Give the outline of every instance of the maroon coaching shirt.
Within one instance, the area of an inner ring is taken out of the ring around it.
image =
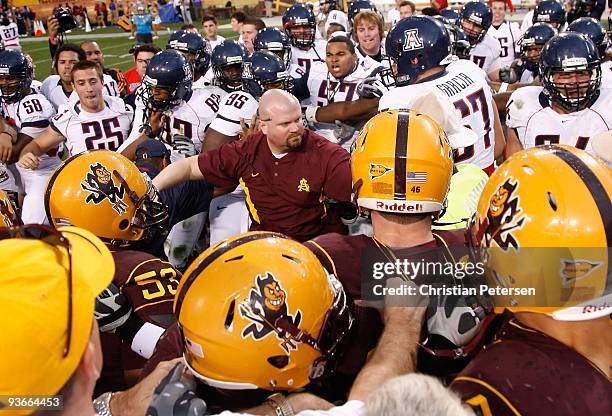
[[[304,241],[325,233],[342,231],[342,226],[328,215],[324,202],[325,197],[340,201],[350,201],[351,185],[350,155],[338,145],[311,131],[306,129],[301,146],[279,159],[272,154],[264,134],[260,132],[242,141],[235,141],[224,145],[217,149],[201,154],[198,159],[199,167],[204,177],[215,186],[226,187],[234,185],[238,182],[243,186],[246,194],[246,201],[253,223],[251,229],[273,231],[283,233],[299,241]]]

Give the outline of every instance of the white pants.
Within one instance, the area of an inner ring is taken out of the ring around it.
[[[243,188],[239,186],[231,193],[214,198],[211,202],[209,210],[210,232],[210,245],[212,246],[225,239],[237,235],[242,234],[248,231],[251,223],[249,213],[245,202],[246,198]]]
[[[42,166],[36,170],[25,169],[17,166],[25,194],[22,207],[22,220],[24,224],[49,224],[49,220],[47,217],[44,204],[44,198],[47,185],[49,178],[59,163],[48,163],[47,166]]]

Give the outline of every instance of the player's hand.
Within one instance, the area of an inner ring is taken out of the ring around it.
[[[47,20],[47,24],[48,32],[50,37],[55,37],[58,35],[60,27],[59,22],[56,17],[52,15]]]
[[[152,133],[159,137],[159,135],[162,129],[164,121],[165,121],[165,116],[163,111],[158,111],[152,110],[149,119],[149,125],[150,123]]]
[[[185,366],[183,363],[177,363],[169,373],[159,384],[155,389],[153,393],[153,398],[150,403],[146,413],[147,416],[196,416],[205,415],[207,408],[206,404],[202,399],[195,397],[195,392],[196,384],[194,380],[189,378],[184,374]]]
[[[0,161],[6,163],[8,162],[12,154],[12,140],[11,136],[7,133],[8,134],[0,134]]]
[[[241,127],[243,131],[240,135],[240,140],[243,140],[256,133],[260,131],[259,120],[258,122],[257,114],[256,114],[252,117],[250,125],[247,125],[244,119],[242,117],[240,120]]]
[[[41,161],[41,158],[37,156],[30,152],[28,152],[20,157],[19,161],[17,162],[18,166],[22,167],[22,168],[34,170],[38,169],[39,166]]]
[[[175,134],[172,139],[173,147],[178,153],[187,157],[195,156],[199,153],[194,142],[190,139],[183,135]]]
[[[429,306],[427,310],[427,326],[429,334],[436,334],[445,338],[458,347],[468,344],[479,331],[490,307],[489,303],[484,299],[472,299],[469,306],[464,297],[452,296],[437,297]]]
[[[117,286],[112,283],[96,297],[94,314],[101,332],[112,332],[124,324],[132,313],[132,308],[126,296],[122,294]]]
[[[380,98],[384,93],[387,90],[382,83],[377,77],[368,77],[358,84],[357,89],[357,93],[360,98],[369,99],[376,98]]]

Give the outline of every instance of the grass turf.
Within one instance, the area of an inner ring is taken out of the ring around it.
[[[128,52],[131,47],[135,44],[135,40],[128,38],[129,34],[124,37],[96,38],[96,35],[114,33],[126,33],[118,27],[110,27],[112,28],[98,29],[86,34],[83,30],[73,30],[67,37],[67,42],[79,44],[86,39],[71,39],[76,35],[93,35],[91,40],[97,41],[105,55],[105,66],[110,68],[114,67],[124,71],[130,68],[134,65],[133,57]],[[36,66],[36,79],[41,81],[51,74],[51,59],[48,46],[48,37],[39,37],[35,41],[21,42],[23,52],[30,54]],[[178,30],[182,24],[171,24],[169,25],[162,25],[163,29],[159,29],[159,39],[155,40],[154,43],[164,49],[169,36],[174,30]],[[224,37],[232,39],[237,39],[237,34],[230,29],[220,29],[218,34]],[[170,29],[169,33],[166,28]]]

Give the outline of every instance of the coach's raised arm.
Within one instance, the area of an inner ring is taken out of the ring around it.
[[[342,232],[344,227],[327,211],[325,199],[349,202],[351,189],[351,177],[348,153],[339,146],[304,128],[299,102],[293,95],[281,90],[270,90],[261,97],[259,111],[261,131],[244,140],[228,143],[217,149],[173,163],[153,180],[159,191],[180,182],[204,178],[217,187],[226,187],[241,184],[247,196],[246,201],[253,223],[251,229],[281,232],[302,241],[327,232]]]

